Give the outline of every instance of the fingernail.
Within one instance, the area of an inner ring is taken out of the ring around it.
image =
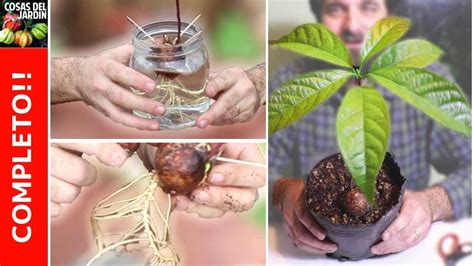
[[[379,249],[377,248],[372,248],[371,251],[371,253],[376,254],[380,253],[379,252]]]
[[[200,190],[202,191],[198,191],[194,193],[193,194],[194,198],[193,200],[198,203],[203,204],[208,203],[210,199],[210,197],[208,193],[204,191]]]
[[[154,130],[158,130],[159,128],[159,124],[158,123],[154,123],[150,125],[149,128],[149,129]]]
[[[127,157],[124,153],[120,152],[117,152],[113,154],[112,158],[112,162],[114,166],[118,167],[122,165],[127,158]]]
[[[212,183],[219,184],[223,183],[224,179],[224,176],[220,173],[214,173],[209,176],[209,181]]]
[[[161,105],[158,105],[155,109],[155,114],[156,114],[160,115],[165,113],[165,107]]]
[[[201,119],[203,120],[199,120],[197,123],[197,126],[202,129],[203,129],[208,125],[208,121],[205,119]]]
[[[150,92],[154,90],[155,88],[155,84],[152,82],[148,82],[144,85],[144,89],[148,92]]]
[[[215,93],[214,94],[215,89],[214,91],[214,86],[210,85],[209,87],[209,84],[205,91],[206,95],[206,96],[211,97],[213,97]]]
[[[388,240],[391,236],[391,234],[387,232],[388,233],[384,233],[382,237],[382,238],[384,241]]]
[[[319,233],[318,235],[317,233],[317,238],[322,241],[323,239],[324,241],[325,235],[326,234]]]

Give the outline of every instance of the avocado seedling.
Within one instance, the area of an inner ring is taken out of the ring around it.
[[[380,234],[396,216],[402,195],[404,179],[401,175],[391,156],[387,153],[391,129],[389,107],[374,84],[378,84],[428,116],[440,125],[467,136],[471,136],[471,108],[461,89],[453,82],[424,68],[438,60],[443,53],[437,46],[424,39],[410,39],[396,43],[410,28],[410,20],[399,17],[386,17],[376,22],[365,38],[357,65],[353,63],[352,55],[341,39],[322,24],[302,24],[278,40],[270,43],[282,48],[341,67],[342,69],[317,71],[304,74],[286,82],[270,96],[268,113],[269,119],[269,135],[273,134],[296,122],[323,103],[336,93],[352,78],[356,85],[347,90],[339,107],[336,118],[336,136],[340,153],[327,158],[314,167],[307,179],[305,190],[305,204],[318,222],[328,230],[328,237],[338,244],[339,250],[335,253],[338,258],[359,259],[371,256],[369,247],[380,239]],[[362,241],[356,246],[344,243],[349,239],[353,242],[356,234],[352,231],[368,232],[371,226],[375,226],[377,233],[366,241]],[[345,225],[337,228],[333,225]]]

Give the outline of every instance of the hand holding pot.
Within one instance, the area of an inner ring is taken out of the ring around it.
[[[92,106],[109,117],[114,121],[124,125],[140,129],[155,130],[159,130],[159,125],[156,121],[140,118],[132,114],[129,110],[138,110],[158,115],[162,115],[165,111],[165,107],[160,103],[151,99],[134,94],[130,91],[130,87],[140,90],[144,92],[149,92],[155,90],[155,83],[148,77],[132,69],[127,66],[132,52],[132,45],[124,45],[89,57],[81,58],[75,57],[71,58],[53,59],[52,66],[52,102],[56,103],[81,100]]]
[[[96,156],[99,161],[108,166],[120,167],[128,157],[126,151],[117,144],[107,143],[102,144],[51,144],[51,166],[50,170],[51,200],[50,204],[51,216],[56,217],[60,215],[61,211],[61,205],[65,203],[71,203],[78,197],[83,186],[90,186],[95,182],[97,174],[96,168],[82,157],[83,153]]]
[[[225,69],[210,79],[205,90],[205,95],[216,100],[209,110],[196,119],[198,128],[204,128],[210,125],[225,125],[248,121],[253,118],[265,97],[265,85],[261,86],[257,80],[264,80],[266,76],[260,76],[265,74],[265,72],[252,78],[255,71],[247,72],[244,69],[237,67]]]
[[[446,218],[450,216],[452,212],[448,196],[444,190],[440,187],[434,187],[421,191],[406,191],[402,200],[402,204],[399,215],[385,231],[382,236],[382,242],[372,247],[371,252],[377,255],[395,253],[405,250],[417,244],[428,235],[432,222],[437,220]]]
[[[275,184],[273,195],[273,204],[282,211],[284,219],[284,226],[289,236],[292,240],[295,246],[307,252],[317,254],[333,253],[337,250],[337,246],[333,243],[325,239],[326,235],[323,229],[314,219],[305,207],[304,200],[304,180],[281,179]]]
[[[265,168],[232,163],[223,163],[219,162],[214,165],[209,173],[207,180],[207,184],[196,189],[189,196],[174,196],[175,210],[185,211],[189,213],[195,213],[204,218],[213,218],[222,216],[227,212],[243,212],[251,209],[258,198],[258,188],[265,185]],[[225,144],[221,147],[222,151],[222,157],[258,163],[264,163],[264,159],[256,144]]]

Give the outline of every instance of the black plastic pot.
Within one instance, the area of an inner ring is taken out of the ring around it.
[[[311,211],[310,212],[316,220],[326,231],[327,237],[332,241],[337,244],[338,248],[336,252],[327,255],[330,257],[336,258],[342,261],[347,260],[360,260],[374,256],[370,251],[370,249],[373,245],[381,240],[381,235],[397,216],[401,205],[401,199],[405,190],[405,183],[406,179],[401,175],[399,167],[392,157],[390,153],[387,153],[383,163],[389,168],[389,176],[393,181],[401,186],[400,195],[397,204],[390,209],[379,221],[374,224],[362,225],[353,225],[333,224],[330,220]],[[321,164],[337,155],[337,154],[328,157],[319,162],[316,167]]]

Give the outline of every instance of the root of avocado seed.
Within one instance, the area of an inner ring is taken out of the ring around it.
[[[207,80],[202,89],[195,91],[188,90],[182,83],[177,80],[174,81],[179,84],[173,84],[170,78],[163,77],[160,84],[156,86],[156,89],[162,92],[161,96],[154,99],[162,103],[166,106],[176,106],[177,108],[181,123],[185,123],[185,121],[194,120],[193,116],[182,112],[182,105],[192,105],[201,102],[205,96],[203,96],[204,90],[207,85]],[[178,96],[176,92],[180,92],[189,97],[182,97]],[[193,100],[188,98],[196,98]]]
[[[146,249],[150,249],[153,253],[148,259],[147,265],[178,265],[179,259],[177,252],[170,242],[169,231],[170,233],[169,223],[171,208],[171,195],[168,193],[168,207],[165,213],[161,211],[155,198],[155,194],[158,187],[157,178],[152,178],[156,173],[152,172],[138,177],[97,204],[92,211],[91,218],[91,222],[93,234],[98,249],[96,254],[90,259],[87,265],[91,265],[96,260],[109,251],[114,251],[120,256],[122,253]],[[108,222],[120,222],[137,217],[138,221],[126,233],[114,234],[107,234],[103,233],[102,223]],[[113,200],[119,196],[131,191],[140,181],[147,182],[145,191],[138,195],[127,199]],[[164,225],[159,231],[152,216],[156,212]],[[111,235],[119,240],[110,240]],[[132,246],[141,245],[138,248],[132,249]]]

